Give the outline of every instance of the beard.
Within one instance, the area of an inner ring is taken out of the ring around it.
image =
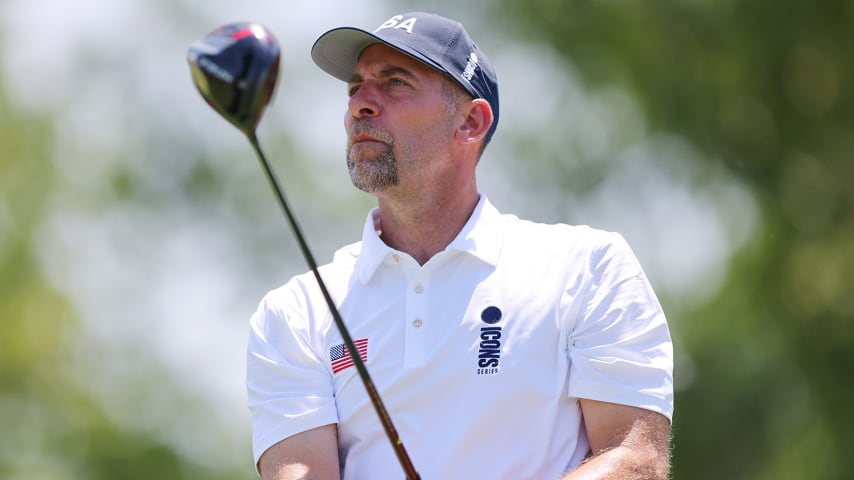
[[[364,133],[372,136],[383,142],[383,146],[379,151],[354,153],[352,142],[348,142],[347,151],[347,165],[351,181],[358,189],[368,193],[380,192],[390,187],[398,185],[400,181],[393,139],[390,134],[376,128],[365,122],[355,122],[350,130],[350,138],[355,135]]]

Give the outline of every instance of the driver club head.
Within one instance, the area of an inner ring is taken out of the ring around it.
[[[252,136],[265,110],[273,96],[278,76],[280,53],[277,41],[265,27],[256,23],[246,22],[235,22],[218,28],[190,46],[187,57],[194,83],[206,102],[227,120],[247,135]]]

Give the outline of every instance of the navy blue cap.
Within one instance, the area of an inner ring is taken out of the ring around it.
[[[351,79],[358,59],[364,49],[372,44],[381,43],[396,49],[449,76],[473,97],[485,99],[490,105],[493,113],[493,122],[486,136],[486,143],[490,140],[498,124],[499,111],[498,85],[494,68],[485,54],[481,52],[460,23],[435,14],[419,12],[412,12],[393,16],[372,32],[353,27],[343,27],[330,30],[319,37],[312,47],[311,54],[313,60],[319,67],[334,77],[347,82]]]

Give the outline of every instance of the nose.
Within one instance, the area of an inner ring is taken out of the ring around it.
[[[377,116],[380,111],[380,104],[377,93],[378,93],[376,88],[371,81],[365,81],[360,85],[350,97],[348,104],[348,109],[352,118],[360,118]]]

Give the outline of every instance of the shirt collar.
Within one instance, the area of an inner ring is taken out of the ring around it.
[[[381,231],[378,216],[379,212],[378,208],[374,208],[368,214],[363,230],[361,246],[356,263],[356,269],[360,281],[364,284],[369,281],[382,261],[390,254],[395,251],[387,246],[380,238]]]
[[[446,247],[445,252],[455,251],[469,254],[492,266],[496,266],[499,258],[504,236],[504,230],[500,212],[489,202],[485,195],[481,194],[478,203],[469,219],[455,239]],[[380,238],[381,230],[379,223],[378,208],[374,208],[369,212],[363,230],[362,243],[356,266],[360,282],[364,284],[369,282],[380,265],[388,256],[400,253],[385,244]]]

